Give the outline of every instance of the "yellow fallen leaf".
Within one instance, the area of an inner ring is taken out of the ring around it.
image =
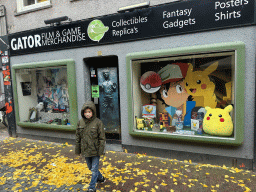
[[[251,189],[247,187],[244,188],[246,188],[246,192],[251,191]]]

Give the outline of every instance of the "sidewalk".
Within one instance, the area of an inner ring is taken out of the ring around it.
[[[107,179],[106,182],[97,186],[97,191],[116,192],[177,192],[204,192],[228,191],[233,192],[256,191],[256,177],[254,172],[232,168],[209,165],[201,164],[195,164],[188,160],[183,162],[168,159],[158,158],[141,154],[132,154],[125,152],[121,152],[107,151],[106,155],[101,158],[100,165],[101,171]],[[85,191],[88,186],[91,173],[87,168],[84,159],[74,154],[74,146],[67,143],[63,144],[18,138],[7,138],[0,142],[0,191],[17,191],[50,192],[54,191],[59,192],[68,192]],[[4,133],[0,129],[1,138],[5,138]]]

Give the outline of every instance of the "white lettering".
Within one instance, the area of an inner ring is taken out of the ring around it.
[[[14,40],[16,43],[16,38],[13,38],[11,41],[11,46],[12,50],[17,50],[17,44],[14,44]]]
[[[231,0],[229,1],[224,2],[216,1],[215,4],[215,10],[219,9],[218,8],[222,9],[241,6],[246,5],[250,2],[247,0]]]
[[[41,46],[40,39],[41,41],[41,39],[40,35],[36,35],[34,36],[35,38],[35,47]]]
[[[34,47],[34,40],[33,36],[30,35],[28,38],[27,42],[29,47],[32,48]]]
[[[27,42],[26,44],[27,36],[23,37],[22,38],[24,43],[24,47],[26,50],[27,46]]]
[[[23,49],[23,47],[22,43],[21,38],[18,38],[18,49]]]

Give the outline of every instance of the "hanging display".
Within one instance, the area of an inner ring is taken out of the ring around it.
[[[31,95],[31,82],[21,82],[21,84],[23,96]]]

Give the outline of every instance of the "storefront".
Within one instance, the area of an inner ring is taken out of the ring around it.
[[[179,159],[190,159],[197,162],[204,162],[238,166],[252,169],[254,156],[255,76],[255,37],[254,14],[255,1],[219,1],[207,0],[205,1],[188,1],[166,4],[130,12],[114,14],[75,22],[69,24],[32,30],[9,35],[10,53],[10,61],[14,94],[15,114],[18,136],[74,141],[74,133],[83,103],[88,100],[94,101],[98,110],[98,115],[103,121],[106,127],[107,138],[113,142],[121,142],[122,146],[132,152],[137,152]]]

